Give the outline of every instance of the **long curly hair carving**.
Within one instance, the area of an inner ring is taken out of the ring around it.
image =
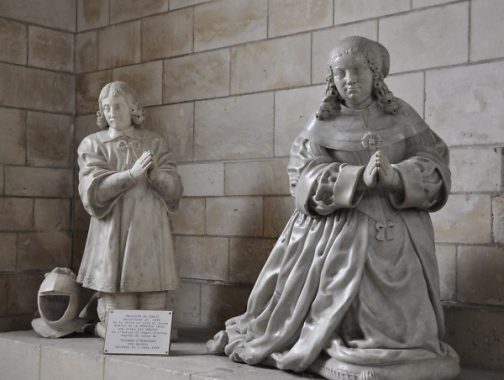
[[[365,54],[368,65],[373,75],[373,87],[372,96],[376,99],[378,108],[387,113],[392,114],[397,113],[399,107],[395,97],[384,82],[384,76],[378,66],[374,57],[370,54]],[[325,96],[316,115],[317,118],[321,120],[329,120],[335,118],[341,109],[341,105],[344,104],[344,99],[338,91],[334,79],[334,74],[332,65],[329,65],[329,72],[326,78],[327,88],[326,86]]]

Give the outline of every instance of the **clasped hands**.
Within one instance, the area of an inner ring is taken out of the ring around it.
[[[397,170],[393,168],[387,157],[382,151],[377,150],[370,159],[362,175],[362,181],[366,189],[372,189],[378,186],[394,191],[402,190],[402,183]]]
[[[154,153],[150,150],[145,150],[142,154],[137,160],[129,171],[131,177],[136,181],[147,179],[151,181],[155,180],[158,176],[159,171],[156,163],[154,157]]]

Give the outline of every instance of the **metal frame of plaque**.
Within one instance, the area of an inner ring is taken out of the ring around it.
[[[104,344],[104,354],[157,355],[169,355],[171,339],[171,329],[173,312],[164,310],[160,311],[154,310],[121,310],[117,309],[108,311],[106,333]]]

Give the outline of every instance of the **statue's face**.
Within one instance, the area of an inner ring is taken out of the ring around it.
[[[131,114],[128,103],[124,97],[116,92],[117,91],[112,90],[107,97],[102,100],[102,107],[104,116],[107,122],[110,127],[119,131],[125,130],[131,127]]]
[[[336,87],[338,91],[344,99],[347,106],[353,108],[361,108],[367,106],[372,101],[373,78],[373,74],[364,55],[360,53],[350,53],[342,56],[336,59],[333,65],[334,79]]]

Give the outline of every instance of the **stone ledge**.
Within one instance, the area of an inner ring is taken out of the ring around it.
[[[57,380],[61,379],[70,380],[92,379],[97,380],[123,380],[143,378],[154,380],[255,380],[261,379],[278,380],[321,379],[311,374],[298,375],[270,369],[250,366],[234,363],[226,358],[206,354],[204,344],[200,342],[181,342],[172,344],[170,357],[126,356],[106,356],[102,355],[103,341],[96,338],[69,338],[53,340],[39,338],[33,331],[18,331],[0,334],[0,371],[3,380]],[[464,369],[458,380],[496,380],[504,378],[502,373],[476,370],[472,369]]]

